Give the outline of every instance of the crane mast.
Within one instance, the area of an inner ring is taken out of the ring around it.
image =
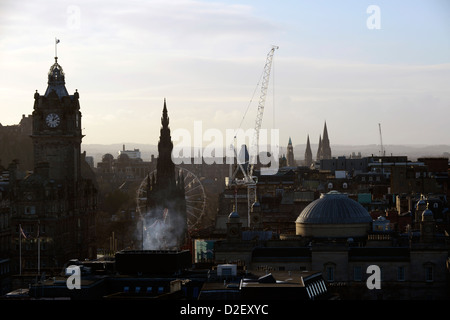
[[[264,68],[259,101],[258,106],[252,143],[249,155],[249,162],[246,169],[238,162],[238,166],[230,178],[230,182],[236,186],[244,184],[247,186],[247,197],[248,201],[247,205],[248,213],[248,227],[251,227],[251,216],[252,206],[256,200],[256,189],[257,179],[253,175],[254,165],[258,159],[258,150],[259,134],[262,122],[270,75],[274,51],[280,47],[273,45],[267,56]],[[240,181],[236,179],[236,173],[240,170],[243,174],[244,178]],[[236,154],[236,148],[235,151],[235,156]]]
[[[250,160],[248,174],[251,178],[252,177],[254,165],[256,162],[258,156],[257,154],[259,138],[259,134],[262,122],[269,81],[274,51],[280,47],[277,46],[272,46],[272,48],[267,55],[266,62],[264,68],[263,81],[262,81],[260,97],[258,105],[257,114],[255,123],[255,127],[252,146],[250,150],[250,154],[252,158]]]

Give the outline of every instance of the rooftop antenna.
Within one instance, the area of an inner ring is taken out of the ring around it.
[[[378,124],[379,126],[380,141],[381,151],[380,149],[381,156],[385,156],[385,151],[383,145],[382,138],[381,125],[380,123]]]

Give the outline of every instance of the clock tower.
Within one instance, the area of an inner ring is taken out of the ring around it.
[[[57,181],[68,181],[77,182],[80,178],[80,161],[82,133],[81,128],[81,115],[79,101],[79,95],[77,91],[72,95],[69,94],[65,86],[65,75],[62,68],[57,61],[58,57],[55,57],[55,62],[51,67],[48,73],[48,86],[44,95],[40,95],[36,90],[34,97],[33,126],[31,138],[32,138],[34,149],[34,167],[37,168],[43,163],[48,163],[48,178]]]
[[[79,95],[77,91],[70,95],[65,86],[65,75],[56,58],[48,73],[48,85],[44,95],[34,92],[34,104],[32,116],[32,128],[31,137],[34,155],[34,171],[22,178],[11,179],[11,222],[17,231],[12,238],[12,244],[22,244],[13,261],[13,270],[39,275],[43,270],[53,272],[60,269],[70,259],[84,259],[96,257],[95,219],[97,207],[98,186],[96,182],[94,173],[85,160],[85,153],[81,153],[82,134]],[[14,165],[10,169],[10,176],[15,177],[17,169]]]

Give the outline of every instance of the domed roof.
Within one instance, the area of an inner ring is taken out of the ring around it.
[[[118,157],[119,158],[117,158],[119,162],[123,162],[128,161],[130,160],[129,156],[125,153],[121,153]]]
[[[111,161],[114,159],[113,155],[109,153],[107,153],[103,155],[102,158],[102,162]]]
[[[372,219],[367,210],[359,203],[349,198],[347,194],[343,194],[336,191],[332,191],[326,194],[322,194],[320,198],[312,202],[301,212],[296,221],[296,223],[310,224],[343,224],[364,223],[368,223],[372,221]]]
[[[238,219],[240,218],[239,214],[235,211],[234,211],[230,213],[228,217],[229,219],[233,218]]]
[[[45,93],[45,96],[47,96],[54,90],[60,99],[64,96],[69,96],[69,95],[66,88],[65,87],[65,75],[62,68],[57,62],[58,57],[55,57],[55,62],[51,67],[48,73],[48,85],[47,89]]]
[[[422,199],[418,201],[416,205],[416,208],[420,210],[421,209],[423,209],[427,207],[427,202],[424,200]]]
[[[257,201],[255,201],[252,205],[252,207],[260,207],[260,203]]]
[[[427,208],[422,214],[423,217],[433,217],[433,213],[432,210],[431,210]]]

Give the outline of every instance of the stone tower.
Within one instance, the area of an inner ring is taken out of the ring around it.
[[[12,240],[31,250],[22,250],[21,256],[17,251],[16,271],[37,272],[59,270],[70,259],[96,258],[95,219],[98,191],[95,175],[85,160],[85,153],[81,154],[81,142],[83,137],[81,128],[81,116],[78,90],[70,96],[65,86],[65,75],[56,58],[48,73],[48,86],[43,96],[36,91],[34,95],[34,109],[32,115],[32,128],[31,139],[33,144],[34,162],[33,173],[20,180],[14,180],[11,187],[15,190],[11,200],[12,212],[12,225],[23,232],[14,236]],[[11,167],[11,172],[16,169]]]
[[[172,158],[173,145],[170,133],[168,112],[165,99],[161,120],[160,138],[158,144],[158,153],[156,174],[147,177],[147,212],[146,221],[149,228],[149,236],[147,249],[180,249],[185,243],[187,232],[187,218],[185,194],[184,176],[181,172],[177,173]]]
[[[293,145],[292,144],[291,137],[289,137],[289,140],[287,148],[287,166],[291,167],[292,166],[296,166],[295,160],[294,157]]]
[[[428,204],[426,209],[425,209],[421,215],[420,228],[421,240],[424,242],[432,242],[434,239],[436,225],[433,213],[428,207]]]
[[[43,163],[48,163],[48,178],[57,181],[70,181],[75,184],[81,177],[80,168],[80,160],[82,135],[81,126],[81,116],[79,100],[79,94],[77,90],[70,96],[65,86],[65,75],[62,68],[57,61],[57,57],[55,57],[55,62],[51,67],[48,74],[48,86],[44,95],[40,95],[36,90],[34,97],[34,104],[32,134],[31,136],[34,148],[34,167],[36,168]]]

